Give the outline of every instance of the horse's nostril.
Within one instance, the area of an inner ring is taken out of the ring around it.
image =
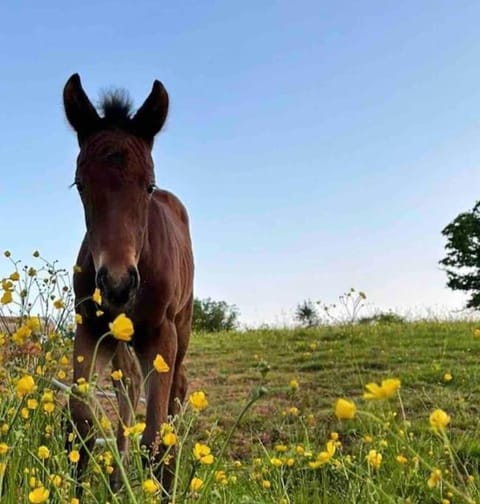
[[[108,275],[107,270],[105,266],[103,266],[97,271],[96,280],[96,284],[98,288],[103,291],[106,287],[107,273]]]
[[[135,267],[131,266],[128,270],[130,278],[130,286],[132,290],[134,290],[138,287],[139,283],[139,275],[138,271]]]

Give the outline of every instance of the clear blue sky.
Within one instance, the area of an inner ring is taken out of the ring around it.
[[[76,141],[63,116],[61,92],[68,75],[78,71],[92,100],[109,85],[127,88],[138,106],[147,95],[155,78],[161,79],[170,93],[171,107],[167,126],[155,144],[157,183],[181,196],[190,211],[197,267],[196,294],[237,304],[246,323],[283,322],[296,304],[307,297],[331,301],[351,285],[366,291],[375,306],[414,311],[426,307],[458,308],[463,298],[445,289],[445,274],[437,267],[445,246],[440,230],[460,212],[469,209],[480,196],[480,40],[478,34],[480,3],[474,1],[336,2],[303,1],[183,2],[166,1],[108,2],[16,2],[8,0],[0,3],[0,171],[0,247],[29,262],[31,251],[38,248],[44,256],[72,266],[84,229],[82,208],[75,190],[70,190],[77,150]],[[0,275],[8,271],[5,261],[0,261]]]

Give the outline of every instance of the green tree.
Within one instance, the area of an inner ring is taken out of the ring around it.
[[[201,299],[195,298],[193,309],[193,330],[198,331],[214,332],[234,330],[238,324],[238,319],[239,313],[236,306],[227,304],[225,301],[215,301],[209,298],[205,299]]]
[[[466,306],[469,308],[478,308],[480,305],[480,201],[475,204],[471,211],[459,214],[454,220],[443,229],[442,234],[447,238],[446,249],[447,255],[439,262],[445,269],[447,276],[447,286],[453,290],[457,290],[464,291],[470,295]]]
[[[295,313],[295,319],[302,325],[308,327],[317,327],[320,323],[320,317],[315,303],[308,299],[297,305]]]

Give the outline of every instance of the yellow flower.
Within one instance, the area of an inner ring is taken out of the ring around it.
[[[275,467],[281,467],[283,464],[282,460],[276,457],[272,457],[270,460],[271,464]]]
[[[30,409],[37,409],[38,405],[38,401],[35,399],[28,399],[27,402],[27,408]]]
[[[49,496],[50,492],[42,486],[41,486],[37,488],[36,488],[30,492],[29,493],[29,502],[33,504],[40,504],[46,502]]]
[[[102,303],[102,298],[101,293],[99,288],[96,288],[93,293],[92,298],[95,303],[100,306]]]
[[[100,420],[100,424],[103,430],[109,430],[111,427],[111,423],[109,419],[105,416],[102,416]]]
[[[170,369],[170,368],[162,356],[163,355],[157,354],[153,362],[153,365],[155,369],[158,373],[167,373]]]
[[[147,425],[143,422],[139,422],[130,427],[124,427],[124,428],[123,432],[125,437],[128,437],[132,435],[137,435],[143,433]]]
[[[400,454],[396,456],[396,460],[399,464],[403,465],[407,463],[408,461],[408,460],[404,455]]]
[[[195,410],[200,411],[204,409],[208,406],[208,401],[204,392],[202,391],[197,391],[192,393],[189,397],[189,401],[192,406]]]
[[[446,372],[443,377],[443,380],[446,382],[450,382],[453,378],[452,374],[450,372]]]
[[[432,471],[428,480],[427,479],[427,484],[429,488],[433,488],[439,485],[440,482],[442,478],[442,472],[441,470],[436,468]]]
[[[111,376],[114,381],[119,381],[122,379],[123,375],[123,373],[121,369],[116,370],[112,371]]]
[[[78,450],[72,450],[68,455],[69,460],[73,463],[78,463],[78,462],[80,459],[80,454]]]
[[[440,409],[436,409],[430,414],[429,420],[431,427],[436,431],[443,431],[447,426],[450,422],[451,418],[444,410]]]
[[[283,453],[284,452],[288,451],[288,446],[283,444],[278,444],[274,447],[275,451]]]
[[[341,398],[336,401],[335,408],[335,413],[336,417],[340,420],[345,419],[353,419],[356,413],[356,406],[353,401],[348,400]]]
[[[317,457],[317,459],[322,465],[330,461],[330,460],[333,456],[335,454],[336,448],[335,443],[332,439],[326,443],[326,451],[321,451]]]
[[[197,477],[193,477],[190,483],[190,487],[193,492],[197,492],[202,487],[204,483],[203,480]]]
[[[109,323],[110,332],[115,338],[121,341],[130,341],[134,332],[134,328],[131,320],[123,313],[116,317],[113,323]]]
[[[40,317],[30,317],[25,321],[25,325],[33,332],[39,332],[41,329],[41,322],[39,318]]]
[[[12,337],[12,341],[18,345],[20,345],[24,344],[26,339],[32,334],[32,330],[26,325],[22,325],[13,333]]]
[[[12,295],[11,291],[5,291],[0,299],[0,303],[5,305],[11,303],[12,301]]]
[[[173,446],[176,444],[177,440],[177,436],[172,432],[168,432],[164,434],[162,438],[162,441],[165,446]]]
[[[13,272],[9,277],[11,281],[18,281],[20,278],[20,276],[18,272]]]
[[[66,378],[66,374],[65,371],[61,370],[60,369],[57,373],[57,378],[61,380],[65,379]]]
[[[215,481],[224,485],[228,484],[228,480],[227,475],[224,471],[218,470],[220,471],[215,471]]]
[[[285,410],[285,413],[293,416],[298,416],[299,412],[299,410],[297,407],[293,406],[288,408]]]
[[[391,397],[396,394],[401,384],[400,380],[396,379],[387,379],[382,381],[380,386],[375,383],[368,383],[366,386],[367,392],[364,393],[363,398],[368,400],[371,399],[386,399]]]
[[[78,355],[76,359],[78,363],[82,363],[84,361],[85,357],[82,355]]]
[[[142,486],[144,491],[148,494],[152,494],[158,491],[159,487],[159,485],[152,479],[148,479],[143,482]]]
[[[263,488],[268,489],[272,488],[271,487],[271,482],[268,480],[263,480],[262,483]]]
[[[29,375],[25,375],[17,381],[16,388],[16,392],[18,397],[20,398],[27,394],[31,393],[32,392],[36,389],[36,386],[33,377]]]
[[[474,332],[474,336],[476,337],[480,337],[480,329],[475,329]]]
[[[371,449],[366,457],[366,458],[368,465],[375,469],[379,469],[381,465],[382,461],[382,454],[373,449],[372,450]]]
[[[39,458],[41,459],[45,459],[49,458],[50,454],[49,448],[43,445],[42,445],[38,448],[38,452],[37,453]]]
[[[76,313],[75,316],[75,320],[76,324],[81,325],[83,323],[83,319],[81,314],[80,313]]]
[[[62,299],[58,299],[53,302],[55,309],[61,309],[65,307],[64,301]]]
[[[289,386],[293,393],[294,392],[299,389],[299,383],[296,379],[292,379],[289,383]]]
[[[3,455],[7,453],[9,449],[9,447],[6,443],[2,442],[1,444],[0,442],[0,455]]]
[[[53,475],[49,476],[49,479],[56,488],[60,487],[62,483],[62,479],[60,475]]]
[[[214,458],[209,447],[206,445],[200,443],[196,443],[193,449],[193,454],[196,459],[200,461],[200,463],[208,465],[212,464],[214,462]]]

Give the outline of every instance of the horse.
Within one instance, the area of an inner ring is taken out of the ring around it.
[[[77,134],[79,148],[74,183],[80,196],[85,216],[86,232],[79,250],[73,281],[77,319],[73,353],[73,380],[75,385],[100,372],[111,362],[114,369],[122,369],[122,382],[115,381],[119,418],[117,445],[122,457],[128,453],[128,440],[122,429],[130,425],[145,376],[146,425],[140,444],[148,449],[150,463],[159,462],[163,454],[159,433],[160,425],[177,412],[178,406],[185,399],[187,384],[183,362],[190,339],[193,307],[193,256],[187,210],[174,194],[156,187],[152,154],[154,139],[163,127],[168,113],[169,97],[162,83],[155,79],[151,92],[141,107],[134,114],[128,95],[117,90],[104,95],[97,110],[92,104],[84,90],[78,74],[73,74],[66,83],[62,94],[66,118]],[[69,399],[70,427],[81,439],[80,459],[77,468],[77,479],[82,479],[95,439],[94,412],[90,404],[73,393]],[[121,342],[109,334],[109,323],[120,314],[125,314],[133,322],[134,332],[131,342]],[[109,479],[112,491],[118,491],[122,484],[121,474],[117,466]],[[156,373],[152,362],[160,353],[169,368],[168,372]],[[168,490],[171,472],[162,470],[162,485]],[[92,295],[97,288],[101,295],[101,307],[94,302]]]

